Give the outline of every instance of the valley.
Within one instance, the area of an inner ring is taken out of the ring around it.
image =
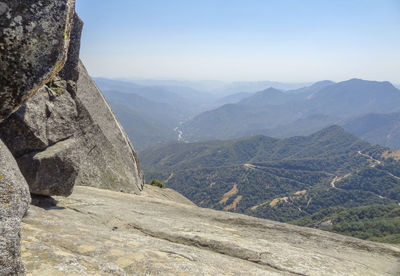
[[[347,131],[373,144],[377,144],[400,150],[400,135],[399,114],[400,90],[388,82],[380,82],[355,79],[336,83],[329,81],[320,81],[311,85],[289,90],[269,88],[256,92],[262,84],[286,87],[278,83],[268,82],[226,85],[214,90],[202,90],[205,86],[190,83],[144,82],[140,84],[106,79],[96,79],[97,83],[104,93],[137,148],[141,151],[154,145],[177,141],[197,142],[219,139],[223,140],[258,135],[264,135],[280,138],[285,138],[298,135],[307,135],[334,124],[340,125]],[[134,127],[137,123],[141,127]],[[186,87],[181,85],[191,85]]]
[[[400,99],[398,51],[400,47],[398,6],[392,1],[300,1],[146,1],[8,0],[0,4],[0,276],[122,275],[230,275],[333,275],[400,275]]]
[[[142,82],[138,84],[99,78],[98,83],[139,152],[141,162],[147,179],[158,179],[189,198],[199,206],[314,227],[321,227],[313,218],[337,209],[343,215],[359,208],[375,206],[390,206],[387,212],[397,210],[400,200],[400,167],[396,154],[400,139],[398,113],[400,109],[400,90],[388,82],[381,82],[353,79],[341,82],[321,81],[307,86],[282,89],[280,83],[275,83],[282,90],[271,87],[257,92],[263,83],[237,83],[217,89],[201,91],[207,85],[173,82]],[[376,239],[383,235],[382,241],[398,242],[398,230],[384,234],[383,229],[363,238]],[[375,219],[391,223],[398,220],[396,215],[393,220],[381,217]],[[328,227],[320,221],[327,230],[343,233],[332,225]],[[361,236],[350,231],[344,234]]]

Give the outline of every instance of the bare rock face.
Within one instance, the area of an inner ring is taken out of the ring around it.
[[[144,180],[143,172],[140,167],[137,155],[127,135],[107,102],[99,89],[91,78],[81,62],[78,64],[79,72],[79,78],[77,84],[78,91],[77,96],[87,110],[93,120],[99,127],[101,131],[116,152],[117,156],[121,158],[122,168],[129,179],[139,190],[143,190]]]
[[[107,104],[98,90],[75,90],[68,86],[66,81],[56,77],[53,82],[42,88],[19,110],[0,125],[0,135],[14,155],[29,185],[31,193],[42,195],[60,195],[67,196],[71,194],[74,185],[83,185],[127,192],[137,192],[142,189],[144,180],[135,153],[118,122],[113,115]],[[95,121],[86,106],[96,102],[97,98],[103,102],[97,102],[97,111],[105,114],[101,123],[104,128]],[[84,104],[77,95],[89,96],[95,100]],[[120,130],[113,133],[114,137],[106,136],[103,130],[110,131]],[[95,95],[85,95],[94,91]]]
[[[0,123],[14,112],[39,89],[61,70],[66,60],[74,11],[75,0],[44,0],[40,1],[30,0],[22,1],[13,0],[9,1],[0,1]],[[0,275],[24,275],[24,270],[20,257],[20,223],[23,216],[27,211],[30,200],[29,188],[13,157],[1,140],[0,142]],[[10,138],[27,131],[16,127],[16,133],[10,133]],[[34,145],[40,147],[44,143],[40,141],[39,145]],[[41,131],[41,129],[30,129],[34,131]]]
[[[357,275],[363,276],[372,275],[400,275],[400,247],[396,245],[381,244],[314,229],[295,226],[237,214],[196,207],[185,198],[170,190],[146,186],[143,193],[137,195],[77,186],[69,198],[55,197],[58,202],[57,206],[42,208],[31,206],[28,216],[23,219],[22,257],[28,273],[35,275],[222,275]]]
[[[67,57],[71,29],[74,12],[75,0],[26,0],[22,1],[0,1],[0,116],[0,122],[2,121],[19,108],[19,106],[62,69]]]
[[[19,275],[24,273],[24,268],[21,261],[20,240],[21,221],[29,206],[30,200],[29,188],[19,169],[17,164],[11,154],[0,139],[0,275]]]
[[[70,36],[70,42],[68,50],[68,57],[66,63],[61,71],[59,75],[62,79],[69,80],[76,82],[79,77],[78,65],[79,61],[80,47],[80,41],[83,27],[84,23],[75,12],[72,19],[72,28]]]
[[[29,185],[31,193],[39,195],[58,195],[67,196],[71,194],[74,184],[83,185],[127,192],[138,192],[143,188],[144,178],[138,163],[136,154],[127,137],[111,109],[79,60],[80,39],[83,23],[75,13],[72,18],[70,43],[68,53],[68,58],[63,69],[44,86],[15,113],[0,125],[0,136],[16,158],[19,166]]]

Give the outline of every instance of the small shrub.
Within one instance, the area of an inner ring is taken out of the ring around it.
[[[65,90],[63,88],[55,86],[49,88],[53,91],[59,96],[63,94],[64,94]]]
[[[156,179],[152,179],[152,182],[151,180],[150,185],[159,187],[160,188],[164,188],[162,189],[166,188],[165,184],[160,181]]]

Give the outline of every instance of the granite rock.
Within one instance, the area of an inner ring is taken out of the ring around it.
[[[28,186],[19,169],[18,166],[13,157],[0,139],[0,275],[22,275],[24,272],[24,268],[21,261],[20,240],[21,221],[28,209],[30,201],[30,196]]]
[[[127,136],[101,93],[96,86],[79,59],[80,40],[83,24],[82,20],[74,13],[72,17],[70,40],[67,60],[62,70],[47,83],[16,112],[0,125],[0,136],[16,158],[19,166],[29,185],[31,193],[39,195],[70,195],[75,184],[83,185],[128,192],[139,192],[144,184],[144,178],[135,152]]]
[[[29,185],[31,193],[50,196],[55,195],[67,196],[71,194],[74,185],[83,185],[127,192],[138,192],[142,189],[144,181],[143,175],[137,161],[137,156],[126,135],[101,93],[91,80],[81,63],[78,68],[79,76],[90,83],[86,86],[78,85],[72,80],[65,80],[58,76],[50,83],[42,88],[15,113],[0,125],[0,136],[14,155]],[[97,112],[103,116],[101,120],[96,120]]]
[[[121,157],[121,161],[123,164],[123,169],[131,180],[134,183],[138,190],[142,190],[144,183],[144,176],[140,166],[137,154],[132,144],[125,131],[119,122],[105,98],[89,75],[81,61],[78,66],[80,74],[77,84],[78,91],[77,96],[86,108],[94,122],[99,126],[104,135],[116,151],[117,155]]]
[[[54,197],[58,202],[56,206],[41,207],[31,206],[28,216],[23,219],[23,229],[22,256],[28,273],[35,275],[80,275],[84,274],[105,275],[316,275],[400,275],[400,247],[395,245],[381,244],[314,229],[301,227],[237,214],[196,207],[188,200],[169,189],[161,189],[146,185],[143,192],[139,195],[102,190],[91,187],[76,186],[72,195],[68,198]]]
[[[26,0],[24,1],[0,1],[0,116],[0,122],[6,118],[15,111],[31,96],[61,70],[66,60],[74,12],[75,0]]]

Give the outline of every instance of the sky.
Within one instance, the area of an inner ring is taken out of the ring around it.
[[[85,23],[81,43],[81,57],[91,75],[96,77],[146,79],[211,80],[234,81],[256,81],[265,80],[285,82],[310,82],[327,79],[337,81],[355,78],[374,80],[386,80],[400,84],[400,0],[331,0],[327,1],[295,0],[147,0],[77,0],[76,10]]]

